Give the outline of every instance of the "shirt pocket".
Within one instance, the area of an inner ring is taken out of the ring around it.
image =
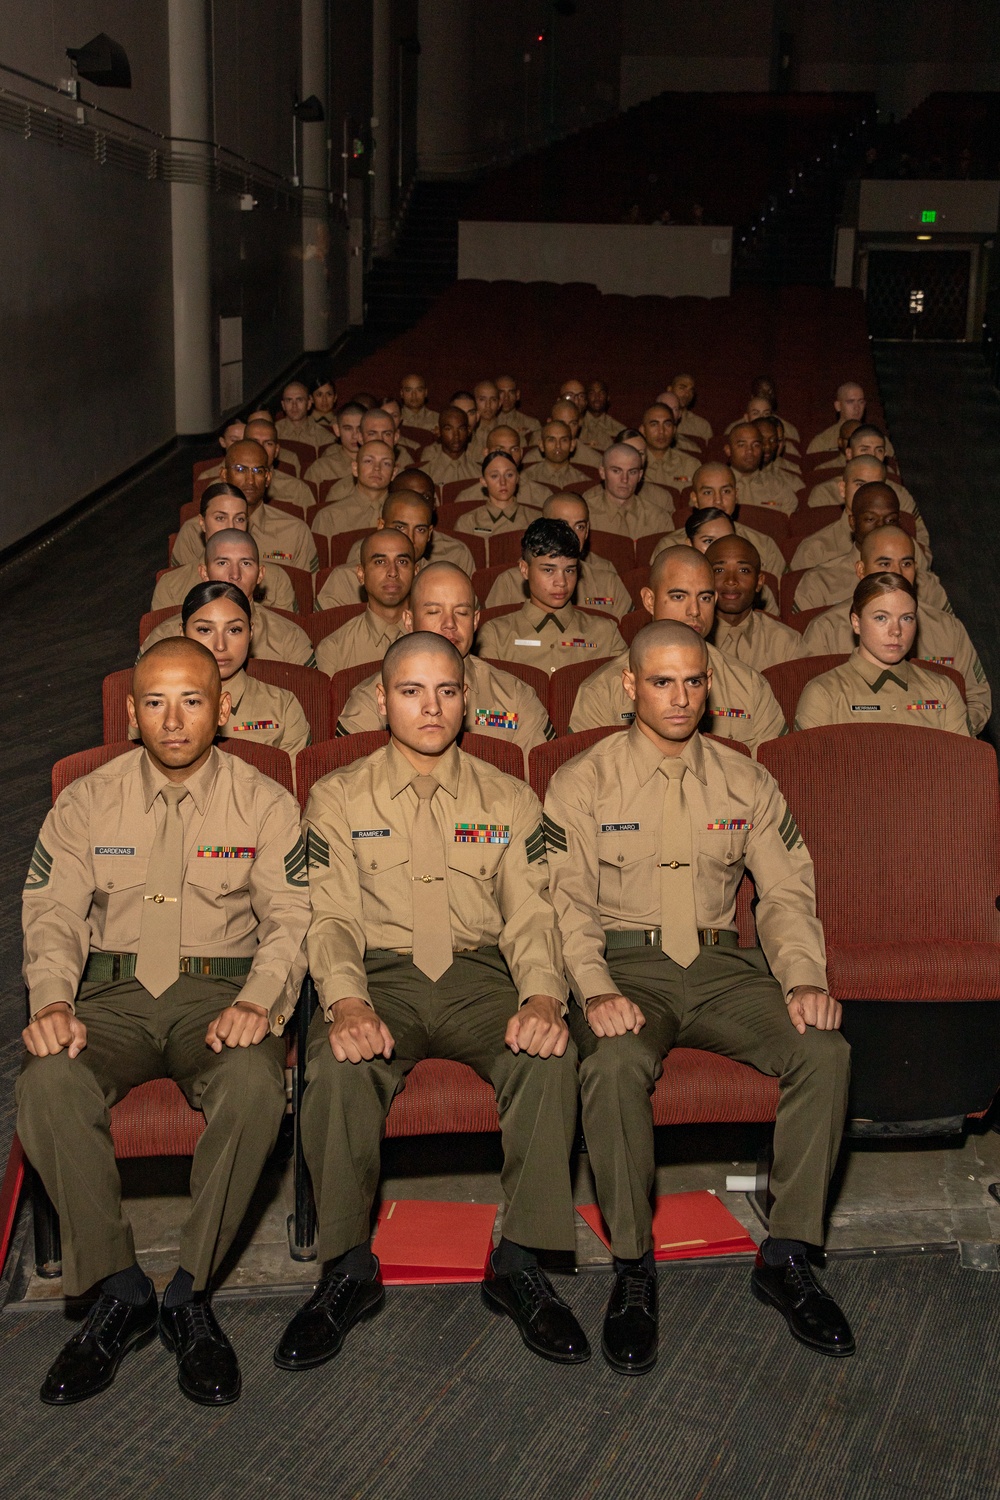
[[[733,904],[744,870],[747,831],[734,830],[730,831],[707,831],[700,843],[696,857],[697,865],[699,905],[703,912],[707,926],[712,926],[723,920],[728,920],[729,908]]]
[[[456,842],[447,847],[447,855],[450,901],[461,922],[474,932],[493,930],[496,926],[498,906],[494,884],[500,862],[507,845],[485,843],[464,843]]]
[[[659,905],[658,873],[655,863],[654,840],[649,832],[624,831],[599,832],[597,840],[600,900],[602,908],[628,921],[637,922]]]
[[[148,858],[144,856],[94,856],[94,888],[93,903],[96,929],[104,948],[112,951],[133,952],[137,949],[141,924],[142,896],[146,881]]]
[[[248,889],[254,860],[250,858],[195,858],[191,859],[186,870],[185,891],[186,899],[183,913],[182,944],[190,948],[202,943],[211,944],[244,937],[257,926],[250,904]]]

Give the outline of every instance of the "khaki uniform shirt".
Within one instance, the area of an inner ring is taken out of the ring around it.
[[[544,503],[551,496],[552,490],[547,486],[527,478],[522,474],[519,478],[516,494],[517,503],[540,511]],[[471,484],[456,497],[457,503],[487,500],[486,486],[480,481]]]
[[[253,741],[283,749],[293,760],[299,751],[311,742],[310,728],[300,702],[291,691],[249,676],[242,670],[222,685],[232,698],[232,710],[229,720],[218,732],[222,737]]]
[[[716,647],[726,656],[745,663],[758,672],[785,661],[804,658],[810,654],[805,648],[801,634],[763,611],[752,610],[746,619],[737,626],[728,625],[717,611],[713,637]]]
[[[916,536],[930,557],[930,542],[928,530],[912,494],[903,486],[890,479],[887,482],[898,498],[901,511],[907,511],[914,516]],[[837,478],[833,478],[813,487],[809,495],[807,505],[813,508],[844,505]],[[804,539],[802,546],[813,540],[813,536]],[[811,566],[815,564],[808,563],[803,566]],[[813,535],[822,536],[822,532]]]
[[[239,997],[267,1009],[272,1032],[279,1035],[292,1013],[306,968],[303,942],[309,922],[309,895],[297,804],[290,794],[248,764],[213,747],[204,766],[184,783],[190,794],[178,804],[184,827],[185,870],[181,916],[181,957],[251,957],[253,966]],[[148,860],[166,808],[158,795],[167,780],[137,748],[75,781],[62,793],[46,817],[35,847],[23,895],[24,977],[29,988],[32,1013],[59,1001],[73,1006],[89,953],[138,952]]]
[[[353,480],[352,466],[355,456],[350,453],[338,441],[327,448],[305,471],[304,478],[318,485],[328,480],[338,481],[347,478]]]
[[[689,409],[683,409],[677,429],[679,433],[703,443],[708,442],[712,437],[713,431],[710,425],[706,420]]]
[[[789,477],[771,465],[766,469],[760,469],[749,475],[736,473],[737,502],[779,511],[787,516],[798,510],[798,497]]]
[[[755,753],[758,746],[787,732],[787,727],[779,705],[767,681],[754,669],[722,653],[709,643],[708,650],[713,677],[703,729],[722,738],[738,740]],[[585,680],[578,691],[570,721],[570,731],[631,724],[635,718],[634,703],[626,694],[622,679],[623,670],[629,665],[626,651],[616,660],[608,663]]]
[[[173,606],[180,607],[189,591],[203,581],[198,570],[200,564],[192,562],[179,567],[168,569],[157,582],[150,606],[152,610]],[[282,609],[292,612],[298,612],[298,603],[288,576],[278,564],[270,563],[266,567],[260,602],[271,608]]]
[[[769,536],[737,520],[733,520],[736,534],[751,542],[760,556],[762,569],[779,579],[786,569],[784,557],[777,543]],[[651,562],[663,551],[670,547],[690,544],[686,531],[682,527],[666,536],[656,545],[652,554]]]
[[[612,564],[603,558],[592,554],[579,561],[578,582],[573,601],[579,606],[597,609],[619,619],[634,608],[633,601]],[[524,604],[528,598],[526,582],[522,576],[519,568],[516,564],[498,577],[484,603],[488,608],[513,603]]]
[[[967,710],[972,734],[979,734],[989,719],[991,712],[991,690],[979,657],[964,626],[955,616],[921,600],[917,612],[917,631],[912,652],[914,657],[952,667],[964,676],[966,687]],[[810,622],[802,636],[805,654],[813,656],[854,652],[857,642],[850,621],[851,603],[848,598]]]
[[[324,610],[350,604],[367,603],[367,592],[357,578],[357,564],[347,563],[333,567],[317,595],[317,610]]]
[[[598,416],[588,410],[583,413],[580,436],[583,442],[602,453],[614,442],[618,433],[626,428],[627,424],[614,417],[607,411]]]
[[[602,531],[635,539],[651,535],[659,535],[671,528],[673,523],[673,504],[664,505],[644,492],[637,492],[626,502],[620,503],[610,498],[600,485],[586,492],[590,515],[591,531]]]
[[[967,713],[960,692],[951,680],[906,660],[888,669],[863,659],[856,650],[847,662],[813,679],[805,685],[799,698],[794,727],[800,729],[847,723],[900,723],[945,730],[968,737],[970,731]]]
[[[318,556],[312,536],[304,521],[262,503],[250,514],[248,526],[259,548],[261,563],[277,562],[312,572],[318,571]],[[171,566],[178,567],[188,563],[204,561],[204,537],[199,517],[192,517],[181,526],[171,558]]]
[[[300,422],[296,423],[283,416],[275,424],[279,441],[283,439],[311,445],[320,450],[334,442],[334,436],[329,428],[321,425],[308,415]]]
[[[496,425],[511,427],[521,436],[523,446],[525,440],[532,438],[539,432],[542,425],[541,421],[515,408],[510,412],[499,411]]]
[[[353,618],[321,640],[316,649],[316,665],[329,676],[345,668],[370,662],[381,661],[389,645],[404,633],[402,623],[394,624],[377,617],[370,608]]]
[[[470,533],[486,537],[512,531],[522,531],[539,517],[539,511],[528,507],[516,500],[511,512],[493,508],[491,501],[464,513],[459,517],[453,528],[455,532]]]
[[[402,407],[401,426],[433,431],[437,428],[439,420],[439,413],[425,405],[416,412],[405,406]]]
[[[469,456],[468,450],[456,459],[445,454],[438,442],[424,450],[419,466],[438,486],[462,480],[470,481],[481,478],[480,465]]]
[[[370,492],[372,498],[355,485],[349,498],[326,504],[314,514],[310,528],[317,534],[331,536],[354,530],[374,530],[381,516],[382,507],[389,490]]]
[[[662,453],[657,453],[649,449],[645,471],[646,481],[675,490],[685,490],[690,487],[693,475],[699,464],[699,460],[675,446]]]
[[[263,660],[276,660],[298,665],[315,666],[316,660],[310,638],[300,626],[263,606],[251,601],[252,636],[249,656]],[[180,613],[166,619],[154,628],[140,647],[139,655],[144,654],[156,641],[182,635],[182,617]]]
[[[514,661],[537,667],[551,674],[559,668],[583,660],[615,656],[627,648],[612,617],[585,614],[572,606],[566,606],[557,614],[545,611],[529,602],[520,610],[488,621],[480,627],[475,648],[478,655],[502,662]]]
[[[276,500],[300,506],[307,515],[316,503],[315,495],[308,485],[299,479],[276,469],[272,473],[272,478],[267,490],[265,501]]]
[[[660,841],[667,777],[657,774],[663,757],[636,725],[625,734],[611,734],[556,771],[549,784],[544,811],[552,897],[557,913],[571,986],[581,1003],[598,995],[618,992],[603,954],[606,931],[662,927]],[[757,887],[756,923],[762,949],[785,995],[798,984],[827,989],[824,933],[816,914],[813,863],[776,782],[763,767],[696,734],[681,752],[686,771],[682,786],[690,821],[696,922],[698,927],[736,931],[736,894],[745,870],[749,868]]]
[[[410,783],[417,774],[392,743],[369,756],[319,780],[310,792],[305,821],[313,914],[308,936],[309,964],[325,1014],[340,998],[357,997],[371,1004],[363,959],[367,948],[412,950],[413,932],[410,845],[418,798]],[[540,802],[528,786],[453,746],[433,770],[442,790],[432,798],[431,811],[445,845],[452,945],[456,952],[498,945],[522,1003],[537,994],[566,998],[558,931],[550,901]]]
[[[527,755],[535,746],[556,737],[547,712],[532,689],[518,677],[472,655],[465,659],[465,679],[468,690],[468,701],[464,725],[465,729],[516,744],[522,751],[527,764]],[[337,737],[387,727],[378,710],[375,689],[381,675],[377,673],[353,689],[338,720],[336,731]]]
[[[850,551],[820,566],[808,569],[801,577],[794,596],[793,611],[797,613],[816,608],[827,608],[844,600],[852,598],[858,583],[856,564],[859,558],[858,550],[852,545]],[[951,606],[939,579],[930,569],[921,566],[922,558],[919,546],[916,550],[917,564],[917,585],[921,602],[931,604],[948,613],[952,613]]]
[[[524,470],[524,478],[538,484],[554,487],[558,490],[565,489],[568,485],[587,480],[589,476],[569,462],[563,465],[554,465],[546,460],[542,459],[532,462],[526,462]],[[597,464],[592,467],[599,467],[600,459]]]
[[[806,449],[807,454],[822,452],[837,452],[839,447],[841,420],[839,419],[813,438]],[[894,450],[890,441],[886,437],[886,450],[887,456],[893,456]]]

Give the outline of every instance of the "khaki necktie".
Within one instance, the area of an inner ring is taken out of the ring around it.
[[[660,849],[661,945],[664,953],[686,969],[700,953],[700,946],[695,907],[691,826],[683,785],[686,766],[680,759],[663,759],[659,769],[667,780],[662,811]]]
[[[411,783],[419,799],[411,834],[411,855],[413,930],[413,963],[434,982],[453,964],[453,953],[445,852],[440,832],[433,816],[431,802],[440,785],[432,776],[416,776]]]
[[[185,786],[165,785],[159,794],[164,803],[164,814],[151,850],[143,900],[143,908],[135,976],[155,999],[177,980],[179,972],[181,926],[181,903],[184,869],[184,827],[179,804],[189,793]]]

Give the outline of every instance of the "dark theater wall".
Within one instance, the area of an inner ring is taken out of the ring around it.
[[[0,239],[0,401],[17,416],[17,440],[10,446],[0,482],[0,549],[12,545],[171,440],[175,433],[174,297],[171,234],[171,186],[138,168],[96,161],[93,134],[75,133],[75,103],[9,72],[0,72],[0,155],[6,227]],[[301,224],[297,202],[279,206],[263,192],[252,212],[241,211],[238,193],[209,191],[213,408],[204,427],[219,419],[218,318],[243,317],[243,398],[250,399],[298,357],[303,347]],[[85,124],[114,130],[141,147],[169,146],[170,100],[167,0],[4,0],[0,62],[55,85],[73,76],[65,51],[104,31],[124,46],[132,66],[132,89],[103,89],[82,81],[82,96],[133,121],[124,125],[87,110]],[[204,15],[211,15],[212,133],[219,144],[289,181],[292,168],[292,105],[302,67],[298,4],[256,0],[206,0]],[[61,145],[39,119],[24,129],[24,100],[66,122]],[[343,280],[343,252],[329,274]]]

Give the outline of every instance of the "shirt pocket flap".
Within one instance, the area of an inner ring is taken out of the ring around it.
[[[94,860],[95,885],[97,890],[112,891],[117,892],[145,885],[148,862],[147,856],[95,855]]]
[[[618,829],[599,832],[597,842],[598,858],[601,863],[613,865],[617,867],[624,867],[654,857],[654,847],[652,835],[641,830]]]
[[[254,859],[246,856],[208,858],[195,856],[189,860],[186,872],[186,882],[190,885],[211,892],[223,892],[246,887],[249,882]]]
[[[378,873],[397,868],[410,860],[410,840],[393,834],[383,835],[380,831],[377,835],[365,830],[366,836],[355,836],[352,831],[352,846],[356,860],[361,870],[370,873]]]
[[[495,876],[506,845],[484,842],[468,843],[456,842],[448,848],[447,854],[448,864],[451,869],[478,880],[486,880]]]

